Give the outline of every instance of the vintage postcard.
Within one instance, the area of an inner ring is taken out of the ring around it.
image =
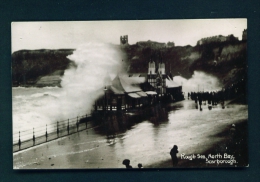
[[[248,167],[248,128],[247,77],[247,19],[232,19],[208,19],[120,21],[12,22],[12,80],[13,132],[13,169],[138,169],[161,168],[179,168]]]

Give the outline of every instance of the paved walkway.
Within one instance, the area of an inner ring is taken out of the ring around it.
[[[105,135],[98,128],[87,130],[34,147],[14,154],[13,157],[14,169],[68,169],[75,168],[79,169],[84,168],[124,168],[122,161],[127,158],[131,160],[131,164],[135,169],[138,163],[142,163],[144,167],[171,167],[169,151],[175,143],[179,148],[178,158],[182,154],[202,154],[209,150],[214,146],[223,143],[224,148],[221,152],[225,152],[225,147],[224,142],[227,138],[226,135],[219,135],[228,130],[232,123],[238,124],[247,121],[248,115],[248,110],[247,105],[228,105],[224,110],[219,106],[208,111],[207,105],[203,105],[203,111],[196,110],[194,102],[189,100],[185,100],[177,103],[172,104],[167,108],[168,112],[168,116],[165,120],[152,122],[147,120],[134,123],[128,127],[126,131],[119,131],[119,123],[115,121],[109,124],[118,131],[116,135]],[[186,160],[180,163],[188,162]]]

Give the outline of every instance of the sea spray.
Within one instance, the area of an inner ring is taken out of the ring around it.
[[[182,85],[182,89],[185,94],[188,92],[207,91],[215,91],[220,90],[222,89],[222,85],[218,79],[218,78],[215,77],[204,72],[200,71],[194,71],[194,72],[191,78],[190,79],[186,79],[180,76],[176,76],[174,77],[174,81],[179,84]]]
[[[106,86],[104,82],[108,74],[119,72],[121,68],[121,53],[111,45],[102,43],[88,43],[80,46],[73,54],[67,57],[76,64],[76,69],[74,66],[70,69],[65,71],[64,77],[62,79],[61,85],[65,92],[65,96],[62,100],[63,104],[62,110],[62,115],[69,113],[68,117],[73,117],[78,115],[82,115],[90,112],[96,99],[104,94],[104,87]]]
[[[18,137],[18,131],[26,131],[26,133],[21,132],[21,138],[23,141],[27,137],[32,138],[32,133],[34,127],[37,132],[36,135],[39,135],[45,132],[45,126],[48,125],[48,132],[57,128],[50,128],[51,126],[56,127],[55,122],[65,120],[79,116],[85,115],[90,113],[96,99],[104,94],[104,80],[108,74],[115,74],[121,71],[122,57],[120,49],[112,45],[101,43],[88,43],[80,46],[72,53],[74,54],[68,56],[69,59],[75,63],[75,64],[65,71],[61,84],[62,88],[53,87],[37,88],[19,88],[13,89],[13,131],[14,137],[12,138],[16,141]],[[41,128],[41,133],[37,129]]]

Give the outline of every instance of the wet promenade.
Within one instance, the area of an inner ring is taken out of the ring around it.
[[[238,124],[248,120],[248,106],[237,104],[227,104],[224,110],[219,105],[209,110],[207,105],[202,105],[203,111],[196,110],[194,101],[189,100],[185,100],[180,102],[170,104],[165,108],[166,114],[166,118],[162,119],[154,119],[132,120],[123,131],[120,121],[114,120],[106,125],[109,128],[113,128],[114,132],[106,132],[104,128],[95,128],[86,130],[40,145],[18,152],[13,154],[13,159],[14,169],[48,169],[89,168],[124,168],[122,161],[127,158],[131,160],[131,164],[135,169],[138,163],[142,163],[143,167],[171,167],[169,151],[174,145],[178,145],[179,150],[178,157],[182,154],[198,154],[203,153],[211,148],[216,144],[220,144],[223,141],[223,151],[219,152],[225,152],[226,148],[224,142],[228,138],[219,134],[230,127],[233,124]]]

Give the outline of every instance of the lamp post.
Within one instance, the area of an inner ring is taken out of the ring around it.
[[[107,90],[106,85],[104,89],[105,95],[105,99],[104,97],[105,101],[104,100],[105,103],[105,107],[104,111],[106,111],[107,104],[106,93]]]

